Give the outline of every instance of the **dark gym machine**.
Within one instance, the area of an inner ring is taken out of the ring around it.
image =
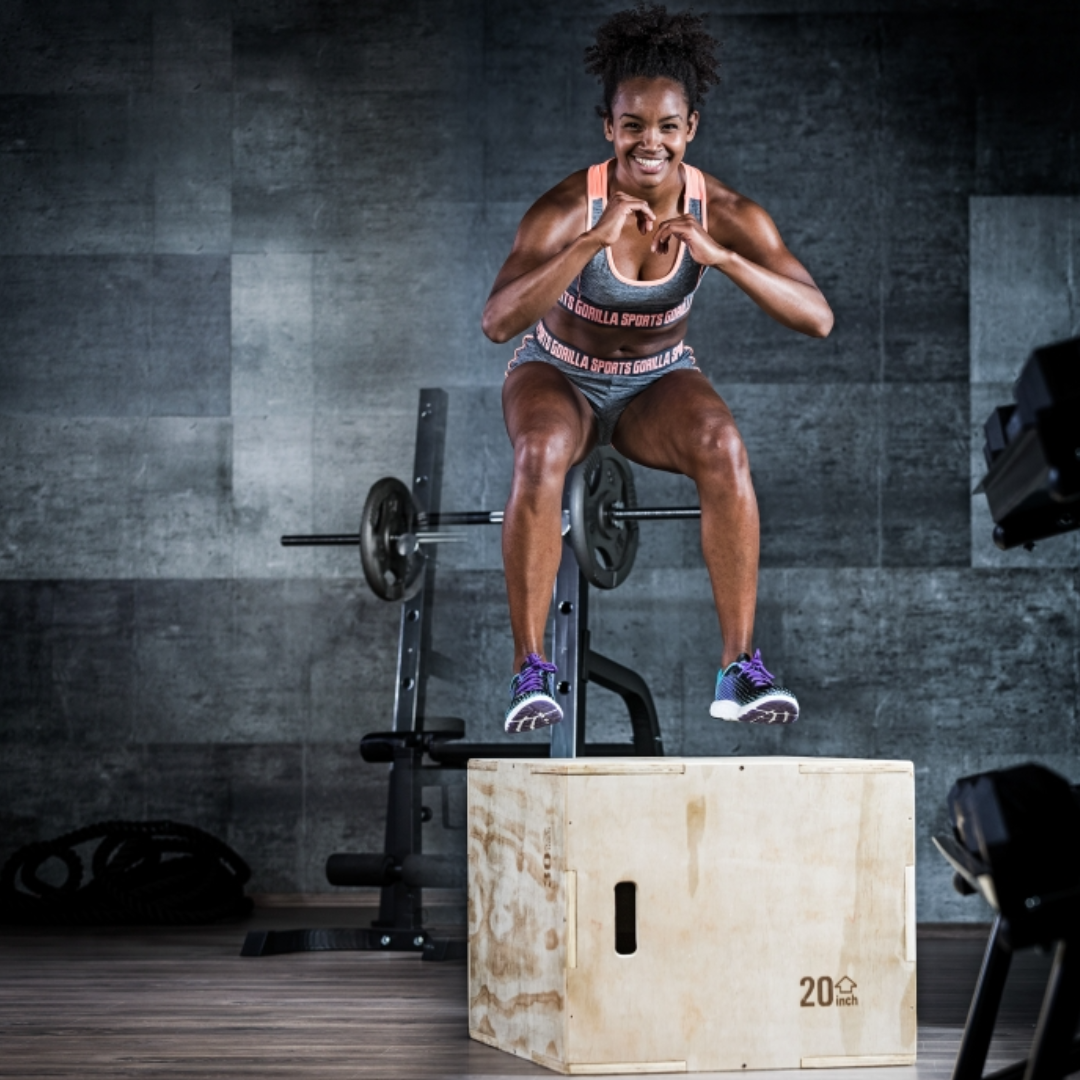
[[[960,779],[947,798],[954,833],[933,838],[936,845],[955,871],[954,884],[961,895],[980,893],[996,914],[958,1053],[952,1080],[1057,1080],[1080,1069],[1080,1042],[1074,1038],[1080,1015],[1080,790],[1043,766],[1028,764]],[[997,407],[984,424],[987,473],[975,491],[985,493],[994,522],[993,539],[998,548],[1026,547],[1080,527],[1080,337],[1034,349],[1013,385],[1014,403]],[[984,1077],[984,1069],[1013,953],[1031,947],[1054,952],[1053,964],[1028,1058]]]
[[[993,539],[998,548],[1007,549],[1022,545],[1030,550],[1035,542],[1080,528],[1080,337],[1034,349],[1013,386],[1015,403],[997,407],[984,424],[984,454],[989,471],[975,491],[985,493],[995,525]]]
[[[464,956],[464,941],[434,938],[424,925],[422,891],[424,887],[465,888],[465,855],[424,855],[421,826],[433,816],[422,800],[423,788],[441,786],[445,819],[447,784],[474,758],[664,755],[663,743],[653,698],[642,676],[592,649],[588,624],[589,583],[611,588],[625,580],[635,556],[638,520],[699,517],[698,507],[636,509],[629,469],[612,451],[598,452],[572,471],[564,492],[562,556],[555,589],[554,659],[559,669],[558,696],[565,720],[551,729],[551,743],[467,743],[462,719],[429,716],[425,709],[425,657],[431,655],[431,620],[436,568],[434,556],[420,554],[419,545],[447,539],[435,530],[451,525],[498,524],[502,512],[442,513],[441,498],[448,397],[441,388],[420,391],[411,497],[382,480],[371,490],[358,534],[282,537],[285,546],[359,546],[369,584],[383,598],[402,598],[393,729],[364,735],[359,751],[366,762],[391,766],[384,850],[376,854],[331,854],[326,873],[331,885],[381,888],[378,919],[369,927],[360,929],[249,931],[241,953],[245,956],[342,949],[419,951],[427,961]],[[628,710],[632,734],[631,743],[591,743],[586,740],[586,689],[589,682],[619,694]]]
[[[996,914],[955,1064],[952,1080],[1058,1080],[1080,1069],[1080,1043],[1074,1038],[1080,1016],[1080,792],[1061,776],[1035,763],[960,779],[947,797],[954,833],[933,838],[936,845],[955,871],[954,884],[961,895],[980,893]],[[1053,952],[1054,959],[1029,1055],[1026,1059],[984,1077],[983,1073],[1013,953],[1034,947]]]

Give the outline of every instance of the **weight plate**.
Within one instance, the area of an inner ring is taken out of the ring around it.
[[[636,495],[630,465],[609,447],[597,447],[571,474],[569,500],[571,545],[581,569],[588,581],[599,588],[613,589],[624,581],[632,569],[638,546],[639,534],[637,521],[612,521],[608,512],[613,509],[633,509],[636,505]]]
[[[408,600],[418,592],[423,582],[425,559],[416,542],[417,507],[406,484],[395,478],[389,477],[378,481],[372,486],[364,505],[360,529],[360,556],[365,577],[373,593],[387,601]]]

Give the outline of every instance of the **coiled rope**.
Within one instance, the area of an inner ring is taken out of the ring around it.
[[[0,923],[30,925],[191,925],[244,916],[251,912],[252,900],[243,894],[243,886],[251,877],[250,867],[228,845],[197,827],[167,821],[141,822],[110,821],[91,825],[52,840],[30,843],[13,854],[0,871]],[[46,861],[57,858],[66,866],[67,878],[58,886],[41,879],[40,872]],[[77,846],[97,841],[90,860],[92,876],[84,885],[84,864]]]

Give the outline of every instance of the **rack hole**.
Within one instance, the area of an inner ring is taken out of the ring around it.
[[[636,883],[626,881],[615,884],[615,950],[618,955],[629,955],[635,953],[637,948],[636,931]]]

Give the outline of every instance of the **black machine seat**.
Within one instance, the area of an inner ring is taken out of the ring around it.
[[[550,758],[550,747],[549,743],[479,743],[459,744],[439,743],[432,746],[429,755],[433,761],[442,766],[452,768],[466,768],[469,760],[481,758]],[[627,756],[635,754],[634,744],[586,744],[587,756]]]
[[[435,747],[443,743],[463,738],[465,731],[464,721],[456,721],[452,727],[448,726],[435,730],[373,732],[363,736],[360,745],[360,753],[364,761],[371,763],[392,763],[395,759],[395,752],[409,751],[430,754]]]
[[[437,765],[449,768],[465,768],[470,760],[482,758],[547,758],[551,755],[549,743],[521,742],[491,743],[465,743],[456,741],[464,738],[464,721],[457,721],[453,728],[436,730],[375,732],[362,736],[360,751],[363,760],[370,763],[393,763],[396,754],[426,755]],[[585,745],[589,756],[626,756],[636,754],[635,745],[628,743],[602,743]],[[440,722],[451,718],[439,718]]]

